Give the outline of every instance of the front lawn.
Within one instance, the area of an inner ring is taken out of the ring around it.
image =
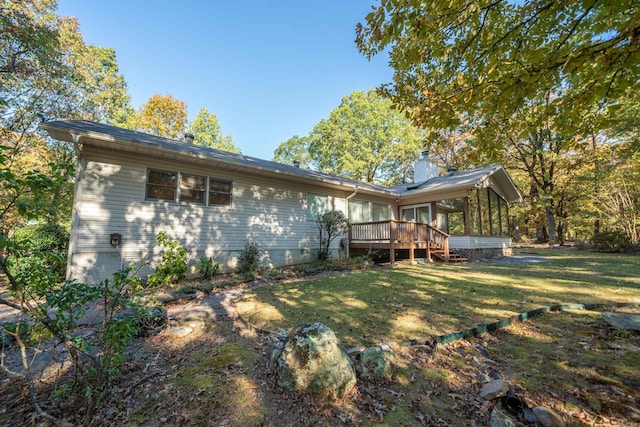
[[[252,325],[264,330],[289,329],[301,323],[319,321],[334,329],[347,346],[366,346],[382,342],[398,346],[411,339],[419,340],[492,322],[549,304],[640,302],[640,257],[559,250],[545,250],[538,253],[551,258],[548,262],[505,265],[494,265],[485,263],[420,265],[392,269],[380,268],[367,271],[346,273],[322,279],[260,287],[245,295],[237,304],[240,315]]]
[[[264,286],[246,294],[237,304],[240,315],[251,324],[263,330],[287,329],[304,322],[321,321],[333,329],[346,346],[364,347],[377,343],[391,343],[398,356],[399,375],[392,384],[379,386],[358,382],[358,396],[354,399],[356,417],[366,425],[486,425],[492,406],[478,397],[482,376],[494,371],[508,380],[513,390],[531,405],[553,409],[571,425],[628,425],[640,422],[640,357],[640,334],[632,331],[619,331],[605,323],[599,312],[582,310],[549,313],[476,338],[439,346],[435,352],[425,345],[405,346],[411,338],[423,342],[427,338],[492,322],[549,304],[640,302],[640,257],[547,249],[530,254],[550,257],[549,261],[521,264],[425,265],[347,273],[315,280]],[[640,315],[639,307],[619,309]],[[345,407],[333,410],[338,418]]]

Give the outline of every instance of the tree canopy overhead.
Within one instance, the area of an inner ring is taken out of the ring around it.
[[[424,132],[418,129],[405,117],[398,110],[394,109],[390,100],[383,98],[374,91],[359,91],[343,97],[340,105],[330,112],[328,119],[323,119],[317,123],[308,137],[295,136],[282,144],[276,149],[274,160],[289,163],[297,160],[314,169],[333,174],[373,183],[393,185],[405,182],[410,178],[412,171],[412,163],[424,147]]]
[[[368,57],[389,49],[390,64],[395,71],[393,82],[383,86],[383,90],[420,126],[440,128],[455,126],[461,116],[481,120],[496,113],[508,115],[524,105],[530,97],[560,90],[561,95],[554,99],[553,108],[576,117],[592,109],[594,103],[614,105],[629,87],[637,86],[640,75],[640,3],[636,0],[570,0],[566,1],[530,0],[519,2],[500,0],[466,1],[383,0],[367,17],[364,25],[358,24],[356,42],[361,52]]]

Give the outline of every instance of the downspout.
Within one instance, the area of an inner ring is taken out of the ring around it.
[[[347,201],[354,197],[358,192],[359,188],[357,184],[352,194],[348,195],[346,198]],[[347,207],[348,209],[348,206]]]

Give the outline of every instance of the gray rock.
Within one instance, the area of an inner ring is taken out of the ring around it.
[[[508,382],[502,379],[498,379],[483,385],[480,391],[480,397],[486,400],[492,400],[501,397],[505,396],[510,386]]]
[[[503,410],[497,407],[496,406],[491,413],[489,421],[489,427],[516,427],[516,421],[512,418]]]
[[[354,363],[346,353],[333,331],[321,323],[316,323],[300,325],[290,332],[280,350],[273,348],[271,354],[275,359],[274,365],[277,385],[287,390],[305,392],[313,395],[330,398],[341,398],[356,385],[356,376]]]
[[[604,312],[600,315],[602,315],[603,319],[613,327],[617,329],[626,330],[633,330],[640,331],[640,315],[629,313]]]
[[[551,409],[543,407],[533,407],[533,412],[536,416],[538,422],[541,426],[546,427],[565,427],[566,423],[560,415]]]
[[[394,377],[396,368],[396,356],[394,351],[389,345],[382,344],[366,349],[360,354],[360,361],[359,365],[361,376],[364,378],[374,378],[390,380]]]

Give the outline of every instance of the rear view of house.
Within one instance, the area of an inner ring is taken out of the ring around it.
[[[416,164],[415,182],[395,187],[385,187],[264,160],[87,121],[50,121],[41,125],[53,138],[74,143],[78,157],[78,166],[73,205],[68,271],[69,278],[87,282],[103,280],[125,265],[156,260],[160,253],[155,237],[161,230],[188,248],[192,261],[204,256],[212,257],[224,270],[232,270],[247,240],[255,240],[263,250],[265,265],[280,266],[315,260],[319,245],[314,218],[331,208],[345,212],[353,225],[348,240],[337,238],[332,249],[335,255],[352,251],[386,253],[392,262],[401,257],[423,257],[430,259],[476,258],[494,254],[507,255],[510,250],[508,211],[510,205],[521,200],[520,194],[502,166],[498,165],[440,176],[425,154]]]

